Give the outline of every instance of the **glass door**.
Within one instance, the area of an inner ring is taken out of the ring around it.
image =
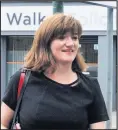
[[[7,66],[6,70],[7,74],[6,73],[7,77],[6,78],[8,84],[8,81],[11,76],[12,75],[20,68],[22,67],[24,59],[24,57],[31,46],[33,40],[33,36],[8,36],[7,39],[7,52],[6,57],[7,63],[6,67]]]

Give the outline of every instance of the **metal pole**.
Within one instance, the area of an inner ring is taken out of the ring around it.
[[[108,56],[108,61],[107,66],[108,64],[107,71],[107,94],[106,103],[109,116],[110,120],[106,122],[106,125],[107,129],[111,129],[112,127],[112,123],[111,125],[112,121],[112,97],[113,81],[113,8],[108,8],[107,13],[108,13],[107,18],[107,34],[108,50],[107,52]]]
[[[116,78],[117,76],[116,81],[116,102],[117,100],[116,107],[116,123],[117,121],[116,125],[116,129],[118,129],[118,118],[117,114],[118,108],[118,34],[117,32],[116,45]],[[116,18],[116,22],[117,24],[118,22],[118,10],[116,11],[117,13]],[[117,3],[116,5],[118,6],[118,0],[117,0],[116,4]],[[117,28],[118,30],[118,23],[117,25],[116,29]]]
[[[6,80],[7,82],[6,78],[6,74],[8,74],[8,72],[6,70],[6,55],[7,51],[6,53],[6,48],[7,44],[6,46],[7,41],[6,43],[6,37],[2,36],[1,39],[1,97],[3,98],[6,87]]]
[[[54,1],[52,2],[53,6],[53,14],[58,12],[62,13],[60,12],[63,12],[63,2],[61,1]]]
[[[118,108],[118,34],[117,32],[116,45],[116,78],[117,76],[116,81],[116,99],[117,103],[116,104],[116,123],[117,121],[116,125],[116,129],[118,129],[118,118],[117,114]],[[118,22],[118,9],[117,11],[116,22],[117,24]],[[116,29],[117,28],[118,30],[118,23],[117,25]],[[118,6],[118,0],[117,2],[117,8]]]

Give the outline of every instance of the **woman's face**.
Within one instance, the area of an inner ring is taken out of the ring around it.
[[[54,57],[56,61],[56,63],[63,63],[61,64],[66,63],[72,63],[76,56],[78,51],[79,44],[78,35],[74,34],[76,35],[71,35],[71,33],[67,33],[64,35],[60,36],[52,41],[51,44],[51,50]]]

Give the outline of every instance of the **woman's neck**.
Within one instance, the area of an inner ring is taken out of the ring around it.
[[[51,78],[51,79],[61,83],[65,83],[66,84],[71,83],[77,79],[77,75],[74,71],[73,73],[72,66],[70,65],[59,65],[55,68],[57,69],[52,73],[50,73],[50,69],[49,69],[44,73],[47,77]]]
[[[54,72],[52,72],[52,68],[51,67],[46,70],[47,75],[48,74],[53,74],[51,75],[55,74],[60,75],[65,75],[72,74],[73,73],[72,69],[72,65],[70,64],[59,64],[57,65],[56,66]]]

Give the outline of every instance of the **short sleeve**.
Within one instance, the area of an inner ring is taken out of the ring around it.
[[[11,76],[6,89],[3,97],[2,101],[13,110],[15,110],[17,101],[17,93],[18,85],[20,77],[20,71],[16,71],[18,72],[15,72],[15,74]]]
[[[100,86],[97,79],[91,79],[93,91],[93,102],[89,105],[88,110],[88,118],[89,124],[95,123],[103,121],[105,121],[109,120],[109,119],[105,103],[103,96],[101,91]]]

